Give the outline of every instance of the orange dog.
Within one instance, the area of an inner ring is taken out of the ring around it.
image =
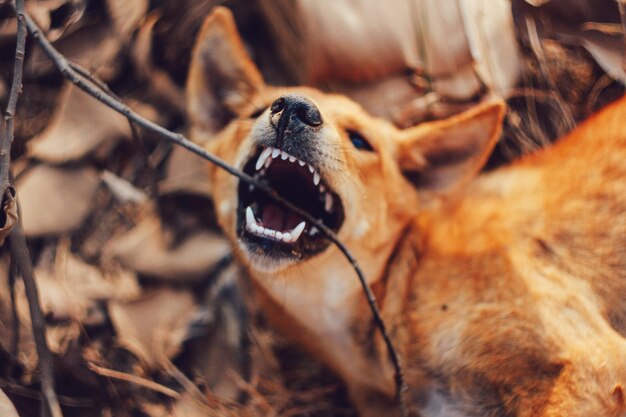
[[[625,416],[626,337],[626,99],[613,104],[552,147],[488,175],[476,177],[499,137],[504,105],[494,100],[450,119],[403,130],[367,115],[358,105],[342,96],[326,94],[312,88],[280,88],[267,86],[243,47],[229,11],[219,7],[205,22],[194,50],[187,88],[194,139],[216,138],[206,145],[219,156],[270,186],[334,230],[357,258],[373,288],[405,369],[412,413],[424,416]],[[353,270],[337,249],[301,217],[282,208],[260,191],[211,166],[210,175],[218,220],[252,277],[274,322],[341,375],[361,416],[386,416],[395,414],[393,370]]]

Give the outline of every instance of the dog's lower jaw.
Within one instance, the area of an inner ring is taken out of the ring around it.
[[[248,248],[246,244],[239,239],[238,246],[239,244],[239,249],[245,259],[244,262],[247,266],[251,274],[276,274],[281,272],[296,264],[299,260],[296,258],[284,258],[286,257],[277,258],[258,253]]]

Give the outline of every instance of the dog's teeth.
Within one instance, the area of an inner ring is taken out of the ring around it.
[[[304,166],[305,164],[305,162],[301,160],[298,160],[298,162],[300,166]]]
[[[285,232],[283,233],[282,234],[282,240],[287,243],[289,243],[293,242],[293,237],[291,233],[289,232]]]
[[[281,158],[282,160],[286,160],[289,156],[288,154],[283,151],[282,153],[281,151]]]
[[[297,158],[291,155],[288,156],[289,162],[293,162],[291,163],[295,162],[296,159]]]
[[[333,201],[332,197],[330,193],[326,193],[325,196],[325,205],[324,207],[327,212],[330,212],[332,208],[333,202]]]
[[[281,152],[279,149],[274,148],[271,155],[274,159],[278,157]]]
[[[313,176],[313,181],[315,185],[318,185],[320,182],[320,176],[316,171]]]
[[[294,242],[298,240],[304,229],[306,224],[304,220],[295,227],[295,228],[291,230],[292,240]]]
[[[246,209],[246,226],[249,230],[254,231],[254,229],[258,227],[252,208],[249,205]]]
[[[314,173],[315,170],[314,167],[309,164],[308,166],[308,170],[309,168],[310,173]]]
[[[317,228],[317,227],[314,226],[310,229],[309,234],[311,236],[317,235],[316,234],[320,231]]]
[[[259,157],[256,163],[256,169],[257,171],[261,169],[272,152],[272,148],[267,147],[269,148],[265,148]]]
[[[278,240],[282,240],[283,238],[283,233],[279,232],[278,230],[275,235],[275,238]]]
[[[268,157],[266,160],[264,168],[267,169],[271,164],[273,160],[273,159]]]

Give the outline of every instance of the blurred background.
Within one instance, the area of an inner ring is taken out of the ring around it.
[[[230,250],[214,224],[203,160],[129,124],[127,120],[67,83],[30,37],[27,44],[23,91],[18,104],[12,166],[27,237],[49,327],[48,340],[54,355],[56,384],[65,416],[355,416],[338,379],[268,327],[256,306],[243,270],[232,258]],[[509,105],[504,133],[486,169],[493,169],[550,143],[596,110],[625,93],[625,4],[615,0],[385,0],[243,0],[221,1],[173,0],[26,0],[27,11],[64,55],[107,83],[112,91],[134,110],[171,130],[186,132],[184,85],[194,38],[205,16],[218,4],[231,8],[249,52],[270,85],[306,85],[351,96],[370,112],[403,127],[456,114],[492,94],[504,98]],[[0,387],[22,416],[39,415],[39,377],[26,300],[7,253],[0,258]],[[11,2],[0,1],[0,106],[6,107],[13,70],[16,22]]]

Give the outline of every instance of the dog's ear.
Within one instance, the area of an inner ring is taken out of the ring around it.
[[[423,123],[415,127],[406,129],[402,132],[398,146],[398,162],[403,172],[419,187],[440,192],[444,192],[461,185],[473,177],[483,168],[500,136],[505,104],[500,100],[494,99],[459,114],[443,120]]]
[[[219,131],[235,116],[241,114],[244,107],[255,99],[264,85],[263,79],[258,69],[248,55],[238,33],[232,13],[226,7],[216,7],[205,20],[200,30],[193,48],[186,87],[187,111],[193,128],[204,132],[213,133]]]

